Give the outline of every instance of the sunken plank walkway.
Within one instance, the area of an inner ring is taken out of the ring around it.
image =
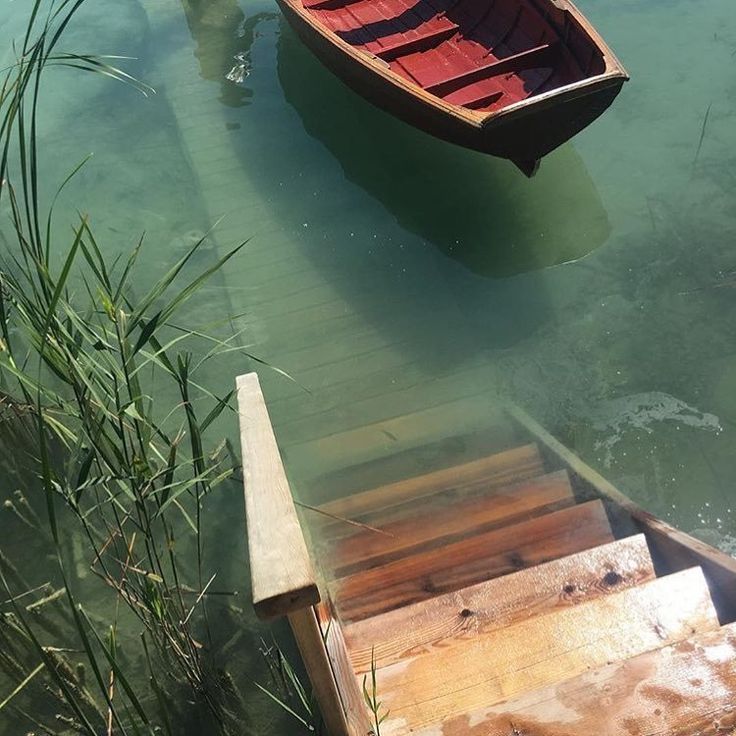
[[[609,735],[716,736],[733,732],[736,689],[736,637],[728,606],[716,606],[717,593],[734,596],[736,561],[648,516],[634,533],[638,511],[616,491],[593,498],[580,461],[569,462],[569,452],[553,453],[543,432],[512,450],[487,447],[485,454],[456,465],[371,486],[322,505],[322,543],[307,553],[300,533],[294,531],[295,508],[284,487],[283,469],[255,374],[239,378],[243,456],[253,587],[257,612],[288,615],[332,736],[366,736],[373,727],[362,696],[366,686],[378,702],[381,736],[572,736]],[[300,569],[322,600],[316,605],[300,604],[305,580],[293,576]],[[504,421],[532,429],[519,410],[509,409]],[[665,533],[671,550],[653,560]],[[292,528],[288,541],[266,532]],[[319,583],[313,564],[323,571]],[[271,586],[266,602],[261,591]]]
[[[178,121],[177,136],[196,175],[204,207],[214,228],[211,237],[219,256],[241,241],[253,238],[225,273],[226,286],[241,344],[259,358],[294,376],[295,384],[258,365],[279,445],[285,453],[289,475],[299,479],[297,494],[307,502],[322,501],[318,476],[446,437],[446,427],[463,425],[469,432],[482,425],[495,400],[488,392],[490,368],[485,355],[476,349],[477,341],[440,266],[447,261],[425,243],[420,269],[407,276],[368,254],[376,243],[366,231],[381,213],[356,211],[345,225],[345,239],[356,230],[351,252],[344,255],[336,245],[332,261],[325,262],[323,239],[334,236],[333,215],[345,196],[338,191],[312,193],[320,183],[309,184],[308,217],[284,209],[293,199],[274,196],[282,184],[269,178],[274,162],[294,160],[294,168],[283,166],[284,178],[308,176],[309,159],[288,148],[292,129],[281,123],[284,106],[280,99],[273,114],[265,102],[256,114],[273,128],[273,133],[259,128],[256,136],[239,127],[244,116],[221,103],[222,84],[203,81],[204,69],[225,68],[234,62],[223,49],[220,58],[202,58],[206,48],[216,55],[210,34],[217,36],[218,11],[199,24],[190,17],[194,2],[182,1],[200,57],[192,54],[191,41],[174,50],[161,73],[166,82],[161,89]],[[146,8],[153,26],[169,24],[166,5],[156,1]],[[258,95],[258,73],[274,73],[274,59],[263,59],[250,78]],[[277,19],[266,19],[259,26],[259,34],[278,33]],[[230,38],[232,29],[221,28],[222,39]],[[404,261],[417,269],[416,257]]]

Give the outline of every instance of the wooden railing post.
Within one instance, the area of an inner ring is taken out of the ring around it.
[[[318,586],[257,375],[251,372],[236,379],[239,412],[243,473],[253,604],[257,615],[266,620],[287,616],[313,687],[329,736],[366,736],[350,728],[314,608],[320,600]]]

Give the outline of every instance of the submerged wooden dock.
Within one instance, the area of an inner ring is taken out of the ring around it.
[[[446,439],[463,448],[462,461],[448,467],[436,467],[442,450],[436,442],[364,462],[324,480],[326,488],[344,488],[344,495],[314,510],[302,531],[257,377],[253,372],[237,380],[254,607],[263,619],[288,616],[331,736],[366,736],[375,730],[362,693],[362,680],[374,670],[382,713],[381,736],[718,736],[736,731],[736,560],[642,511],[517,407],[505,406],[489,413],[487,430]]]

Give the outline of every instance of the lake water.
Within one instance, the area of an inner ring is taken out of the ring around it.
[[[294,382],[235,353],[209,371],[208,380],[218,390],[228,391],[236,373],[258,368],[296,493],[305,501],[321,500],[313,477],[388,451],[397,439],[389,431],[370,450],[320,439],[349,431],[434,407],[474,406],[444,433],[483,425],[483,407],[496,398],[513,399],[636,501],[687,530],[701,529],[728,550],[736,536],[736,328],[736,15],[732,0],[580,1],[579,5],[617,53],[632,77],[608,113],[544,162],[536,179],[526,180],[512,165],[436,141],[374,109],[332,77],[304,48],[271,2],[99,0],[87,5],[65,39],[67,49],[132,56],[124,67],[157,90],[149,97],[106,79],[56,69],[48,76],[41,139],[45,179],[51,189],[88,153],[95,154],[65,195],[63,205],[88,211],[108,254],[127,252],[139,233],[146,231],[145,273],[162,272],[199,234],[213,230],[202,262],[249,238],[249,244],[197,301],[197,324],[231,315],[244,349],[293,376]],[[220,563],[243,590],[242,502],[237,490],[216,501],[218,535],[230,543]],[[16,0],[0,9],[0,35],[7,40],[22,29],[25,6]],[[255,715],[259,733],[277,733],[284,724]]]

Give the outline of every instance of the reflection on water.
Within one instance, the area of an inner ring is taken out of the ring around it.
[[[570,144],[546,159],[536,178],[530,181],[514,173],[507,162],[444,143],[416,130],[359,99],[335,77],[327,73],[283,21],[278,44],[278,78],[287,102],[298,112],[307,133],[326,146],[343,169],[347,178],[384,205],[406,230],[412,231],[480,276],[501,277],[579,259],[605,242],[611,230],[604,207],[581,158]]]
[[[246,17],[236,0],[181,0],[188,27],[196,46],[195,54],[198,60],[202,79],[219,83],[221,87],[220,101],[226,106],[237,107],[250,104],[253,90],[241,83],[247,78],[250,67],[250,49],[254,40],[258,23],[271,14],[261,13]]]

